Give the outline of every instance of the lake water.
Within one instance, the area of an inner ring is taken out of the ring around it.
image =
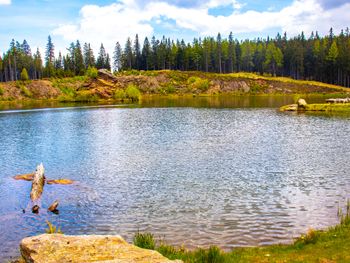
[[[5,260],[18,255],[18,243],[24,237],[45,232],[47,220],[60,227],[65,234],[120,234],[129,241],[138,230],[151,232],[168,243],[193,248],[199,246],[217,245],[225,249],[242,246],[250,246],[289,242],[296,236],[310,228],[322,228],[338,223],[337,210],[339,205],[344,206],[346,199],[350,197],[350,116],[303,115],[279,113],[275,107],[290,102],[291,98],[274,99],[268,98],[257,104],[251,98],[244,106],[241,100],[203,98],[199,100],[170,102],[166,100],[142,102],[142,107],[126,108],[118,106],[5,111],[0,113],[0,258]],[[11,176],[31,172],[40,161],[44,163],[47,179],[68,178],[78,181],[72,186],[46,185],[43,193],[41,214],[35,215],[28,210],[30,182],[12,180]],[[49,214],[44,210],[56,199],[60,200],[59,215]]]

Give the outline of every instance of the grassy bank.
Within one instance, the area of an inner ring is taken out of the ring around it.
[[[186,95],[205,96],[214,96],[219,94],[244,95],[313,94],[337,94],[337,96],[345,96],[349,94],[350,90],[346,88],[319,82],[298,80],[288,78],[264,76],[251,73],[218,74],[214,73],[173,71],[168,70],[158,71],[133,71],[118,72],[115,76],[101,73],[87,76],[80,76],[68,78],[55,78],[31,81],[18,81],[14,82],[0,83],[0,101],[17,101],[22,100],[26,101],[37,100],[54,100],[64,102],[96,102],[102,100],[127,101],[135,101],[141,96],[145,95],[180,96]]]
[[[287,245],[276,245],[263,247],[245,248],[237,248],[229,252],[225,252],[216,247],[211,247],[208,249],[199,249],[192,251],[181,248],[174,247],[161,243],[157,244],[152,235],[139,233],[134,236],[134,244],[144,248],[156,250],[170,259],[180,259],[186,262],[206,262],[210,263],[219,262],[350,262],[350,203],[348,202],[347,207],[347,211],[345,215],[340,214],[341,222],[336,226],[323,231],[319,230],[309,230],[307,234],[301,236],[295,240],[293,244]]]

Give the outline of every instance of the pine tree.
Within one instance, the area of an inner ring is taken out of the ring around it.
[[[103,44],[101,44],[99,53],[97,58],[96,65],[97,69],[101,69],[105,67],[107,58],[107,55],[104,47]]]
[[[30,79],[29,78],[26,68],[23,68],[20,75],[22,81],[26,81]]]
[[[134,68],[138,69],[138,70],[140,69],[141,61],[141,56],[140,45],[138,35],[137,33],[135,37],[133,52],[134,56]]]
[[[118,41],[115,46],[115,47],[113,55],[113,70],[116,71],[120,71],[122,68],[122,52],[121,47]]]
[[[48,41],[46,46],[45,59],[45,68],[46,74],[49,78],[50,77],[54,74],[54,58],[55,60],[54,53],[54,45],[52,41],[50,34],[48,37]]]
[[[79,41],[77,41],[75,45],[74,52],[75,64],[74,62],[75,68],[75,74],[78,75],[84,75],[85,71],[85,68],[83,56],[81,46]]]

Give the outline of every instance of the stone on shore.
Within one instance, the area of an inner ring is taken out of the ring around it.
[[[25,262],[35,263],[68,262],[74,263],[87,262],[102,262],[127,263],[136,262],[134,263],[149,262],[161,263],[170,262],[183,262],[181,261],[172,261],[166,258],[156,251],[143,249],[127,243],[124,239],[119,236],[87,235],[79,236],[71,236],[59,234],[44,234],[42,235],[25,238],[21,241],[20,246],[21,254]]]
[[[305,99],[300,98],[300,100],[299,98],[297,102],[298,108],[305,108],[307,104],[307,101],[306,103]]]

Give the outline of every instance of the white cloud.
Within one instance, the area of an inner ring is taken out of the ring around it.
[[[10,5],[11,4],[11,0],[0,0],[0,5]]]
[[[91,42],[96,51],[102,41],[110,53],[116,41],[124,43],[127,37],[134,37],[137,32],[141,40],[146,36],[151,36],[154,32],[151,21],[159,22],[169,20],[175,21],[175,30],[190,30],[201,36],[214,36],[219,32],[226,36],[231,30],[234,34],[245,33],[256,33],[276,29],[287,31],[289,36],[297,35],[303,30],[307,36],[312,31],[318,30],[321,34],[327,33],[331,26],[336,32],[350,24],[350,18],[348,14],[350,10],[350,3],[346,3],[333,9],[325,10],[322,4],[315,0],[296,0],[290,5],[278,11],[273,10],[260,12],[251,10],[243,12],[239,11],[240,3],[234,0],[210,0],[199,6],[193,7],[180,7],[164,1],[152,1],[140,6],[135,0],[124,0],[120,2],[105,6],[90,5],[84,6],[81,10],[78,22],[59,26],[54,30],[53,34],[63,36],[65,40],[73,41],[79,39],[84,42]],[[208,8],[230,5],[236,8],[230,16],[213,16],[208,14]]]

